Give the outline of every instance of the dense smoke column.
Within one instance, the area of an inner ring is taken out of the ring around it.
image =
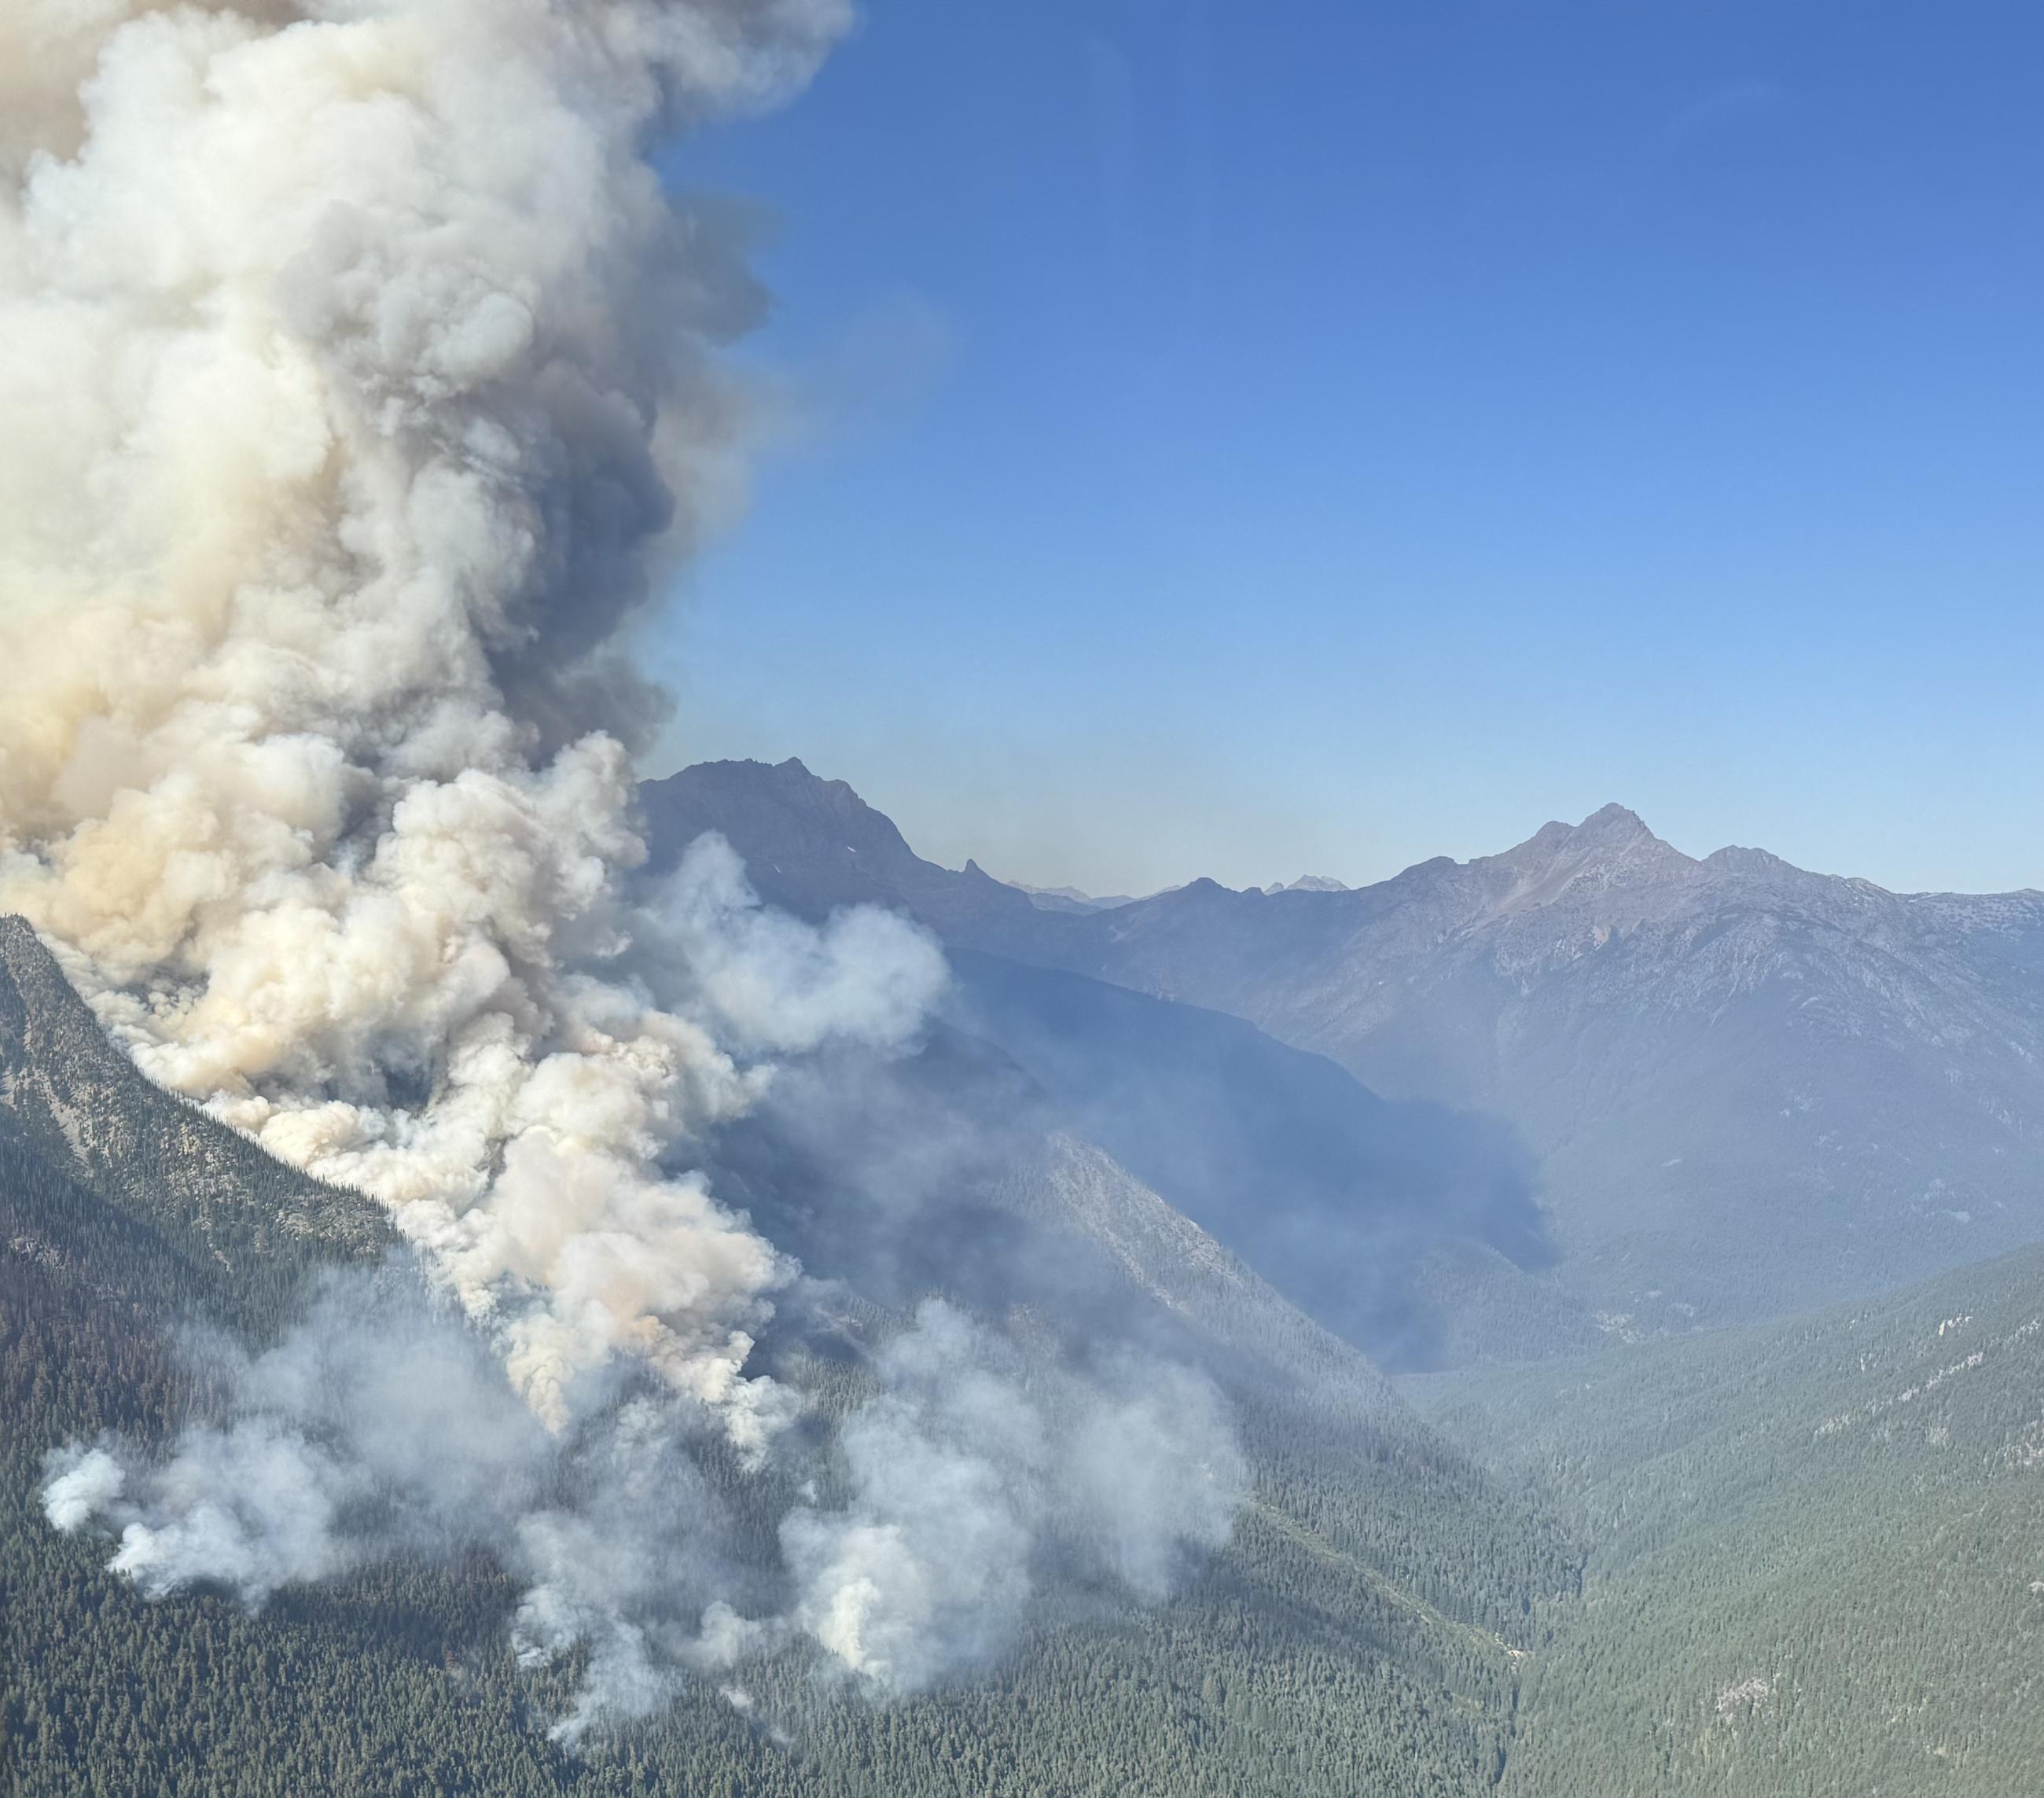
[[[630,753],[660,716],[660,699],[608,647],[732,485],[743,407],[713,352],[757,313],[758,295],[728,228],[670,203],[643,154],[662,135],[799,86],[846,21],[840,0],[383,0],[178,9],[4,0],[8,105],[0,124],[0,905],[30,916],[147,1070],[302,1166],[372,1191],[503,1335],[519,1384],[556,1424],[578,1374],[620,1351],[641,1356],[753,1438],[761,1393],[740,1371],[781,1260],[693,1183],[655,1171],[668,1145],[747,1103],[757,1078],[717,1045],[709,1007],[656,1011],[603,970],[626,939],[611,877],[640,854],[628,820]],[[932,957],[901,937],[884,947],[871,1016],[840,1019],[852,1033],[898,1032],[936,980]]]
[[[52,1454],[44,1503],[53,1525],[117,1536],[112,1565],[153,1596],[215,1579],[249,1599],[384,1554],[479,1540],[527,1581],[515,1642],[536,1660],[588,1645],[592,1684],[563,1729],[659,1704],[679,1668],[705,1672],[802,1631],[874,1689],[905,1690],[993,1653],[1016,1627],[1038,1540],[1058,1532],[1151,1595],[1182,1546],[1223,1540],[1243,1476],[1209,1393],[1162,1370],[1136,1393],[1070,1391],[1053,1418],[962,1319],[929,1312],[876,1370],[893,1388],[845,1432],[851,1504],[785,1519],[790,1613],[748,1621],[720,1589],[695,1446],[715,1431],[750,1465],[772,1452],[793,1398],[749,1366],[755,1333],[792,1266],[687,1168],[695,1138],[753,1102],[778,1058],[838,1039],[889,1047],[911,1039],[945,977],[935,945],[900,919],[855,911],[818,930],[763,911],[720,842],[696,844],[648,920],[620,900],[617,874],[637,863],[629,765],[663,705],[615,645],[739,486],[747,409],[717,351],[758,316],[759,296],[726,216],[674,203],[644,159],[651,146],[717,114],[770,105],[800,86],[847,21],[843,0],[363,0],[159,6],[128,0],[0,0],[0,909],[25,913],[144,1070],[302,1167],[375,1195],[466,1316],[360,1321],[356,1299],[330,1294],[283,1344],[224,1370],[231,1412],[146,1466],[123,1443],[73,1444]],[[1157,1485],[1094,1477],[1105,1439],[1151,1444]],[[351,1522],[375,1493],[381,1535]]]

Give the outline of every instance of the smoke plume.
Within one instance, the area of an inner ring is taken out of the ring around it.
[[[1005,1646],[1024,1615],[1035,1563],[1051,1548],[1079,1569],[1115,1575],[1147,1598],[1163,1597],[1186,1551],[1224,1544],[1247,1486],[1246,1472],[1213,1389],[1188,1372],[1148,1362],[1128,1364],[1112,1382],[1037,1373],[1034,1393],[1019,1354],[941,1300],[928,1301],[880,1358],[886,1394],[853,1416],[840,1435],[851,1494],[841,1510],[792,1512],[781,1532],[800,1591],[796,1620],[852,1672],[890,1691],[921,1688],[956,1667],[984,1661]]]
[[[936,947],[898,918],[857,911],[817,930],[763,911],[726,847],[701,843],[647,909],[620,897],[643,851],[631,822],[632,764],[665,705],[619,651],[620,635],[739,495],[748,408],[717,354],[761,309],[733,213],[664,194],[645,153],[677,131],[791,95],[848,24],[846,0],[0,0],[0,909],[25,914],[144,1070],[301,1168],[373,1195],[494,1352],[480,1365],[445,1319],[367,1339],[328,1305],[279,1350],[235,1369],[229,1420],[190,1430],[158,1466],[105,1443],[53,1461],[45,1505],[59,1528],[112,1527],[118,1569],[152,1593],[222,1580],[252,1599],[382,1553],[482,1539],[530,1581],[518,1640],[536,1658],[587,1642],[605,1704],[644,1709],[677,1665],[713,1665],[775,1628],[799,1627],[882,1685],[917,1685],[1005,1633],[1058,1489],[1100,1491],[1100,1548],[1140,1590],[1158,1588],[1176,1541],[1216,1539],[1231,1450],[1155,1439],[1158,1468],[1204,1467],[1190,1514],[1170,1516],[1166,1485],[1097,1478],[1086,1426],[1059,1436],[989,1372],[939,1391],[905,1345],[886,1370],[901,1389],[848,1427],[849,1508],[790,1516],[785,1539],[804,1592],[786,1620],[748,1624],[720,1591],[688,1443],[705,1432],[763,1466],[796,1402],[748,1362],[792,1263],[686,1168],[703,1134],[757,1101],[778,1057],[832,1043],[906,1044],[946,978]],[[1141,1442],[1166,1412],[1134,1399],[1110,1431]],[[1214,1420],[1190,1397],[1176,1408],[1203,1441]]]
[[[837,0],[328,0],[325,4],[165,8],[6,0],[12,100],[0,136],[15,183],[0,213],[0,329],[9,428],[0,442],[0,904],[36,923],[144,1068],[303,1168],[373,1193],[506,1340],[520,1385],[557,1426],[578,1375],[626,1350],[756,1438],[761,1396],[740,1372],[780,1260],[694,1184],[657,1175],[662,1150],[747,1103],[756,1078],[714,1041],[708,1019],[657,1008],[603,969],[629,935],[612,877],[636,861],[628,760],[660,705],[609,646],[728,486],[743,408],[712,352],[757,312],[756,294],[728,225],[670,204],[642,157],[654,133],[771,99],[801,83],[845,21]],[[860,957],[893,962],[895,1004],[863,1016],[821,944],[823,1009],[806,1028],[898,1035],[941,980],[935,951],[878,918],[856,928]],[[726,870],[694,901],[710,1008],[744,956]]]

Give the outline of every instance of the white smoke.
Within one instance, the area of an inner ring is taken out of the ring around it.
[[[736,1601],[770,1589],[727,1553],[724,1508],[697,1462],[687,1411],[643,1391],[586,1413],[566,1433],[545,1430],[464,1320],[430,1306],[397,1269],[390,1275],[334,1274],[298,1327],[253,1358],[218,1337],[199,1344],[207,1373],[229,1389],[228,1421],[187,1426],[167,1456],[151,1460],[113,1438],[52,1453],[41,1495],[47,1518],[64,1534],[98,1530],[117,1539],[110,1566],[152,1598],[208,1583],[259,1605],[282,1585],[324,1580],[380,1558],[485,1546],[525,1584],[512,1632],[521,1661],[540,1666],[584,1646],[588,1672],[574,1707],[553,1733],[573,1742],[601,1716],[644,1716],[668,1701],[679,1677],[717,1674],[805,1635],[871,1693],[907,1693],[986,1663],[1012,1644],[1044,1575],[1113,1579],[1150,1602],[1164,1599],[1192,1557],[1225,1543],[1248,1480],[1216,1393],[1184,1369],[1132,1358],[1086,1376],[1024,1354],[941,1300],[928,1300],[874,1361],[882,1389],[839,1431],[837,1501],[798,1504],[781,1522],[786,1596],[748,1616]]]
[[[691,1434],[710,1427],[758,1466],[794,1403],[749,1362],[790,1262],[683,1166],[693,1142],[759,1098],[778,1056],[842,1039],[888,1048],[912,1039],[945,977],[935,945],[900,919],[855,911],[817,930],[763,912],[724,845],[699,844],[647,914],[621,901],[617,876],[637,864],[630,765],[664,703],[618,652],[619,634],[738,494],[747,406],[716,354],[760,304],[728,215],[665,194],[644,157],[659,136],[793,92],[847,24],[847,0],[0,0],[0,909],[27,915],[144,1070],[302,1168],[374,1195],[495,1350],[490,1369],[467,1365],[440,1325],[377,1349],[330,1314],[236,1373],[230,1420],[190,1430],[158,1466],[105,1444],[53,1462],[44,1502],[59,1528],[112,1528],[117,1567],[152,1593],[222,1580],[252,1599],[382,1553],[482,1539],[529,1580],[518,1639],[533,1658],[590,1644],[597,1704],[645,1709],[679,1665],[716,1666],[789,1626],[744,1622],[690,1543]],[[878,1683],[912,1686],[1009,1631],[1058,1485],[1087,1490],[1094,1450],[988,1385],[932,1385],[904,1347],[889,1366],[909,1396],[882,1401],[847,1432],[852,1505],[791,1519],[787,1546],[805,1585],[793,1621]],[[1183,1515],[1139,1481],[1136,1509],[1101,1539],[1139,1589],[1155,1586],[1179,1539],[1216,1539],[1207,1500]],[[1173,1433],[1185,1408],[1137,1418],[1169,1485],[1195,1465],[1216,1494],[1235,1477]],[[566,1466],[578,1475],[572,1504],[544,1496]]]
[[[1214,1389],[1190,1372],[1148,1362],[1128,1363],[1106,1381],[1028,1371],[1016,1352],[942,1300],[930,1300],[879,1358],[886,1393],[849,1419],[840,1437],[851,1491],[840,1510],[797,1509],[782,1523],[782,1543],[799,1589],[796,1621],[856,1675],[890,1692],[916,1689],[1000,1652],[1020,1626],[1034,1586],[1034,1566],[1050,1546],[1113,1574],[1152,1600],[1165,1597],[1189,1553],[1224,1544],[1247,1487],[1247,1471]]]
[[[98,1517],[111,1515],[117,1503],[125,1494],[125,1473],[117,1459],[104,1447],[86,1448],[75,1446],[52,1452],[46,1466],[43,1498],[48,1520],[63,1534],[75,1534]]]
[[[210,1336],[194,1346],[208,1373],[230,1393],[228,1421],[188,1426],[167,1458],[144,1462],[113,1440],[56,1451],[48,1466],[43,1502],[50,1522],[67,1534],[98,1524],[120,1537],[112,1566],[153,1596],[202,1581],[227,1585],[257,1604],[282,1585],[328,1577],[372,1557],[406,1550],[426,1553],[506,1533],[539,1502],[557,1445],[510,1385],[502,1366],[461,1320],[425,1304],[413,1282],[356,1274],[331,1277],[298,1327],[276,1347],[252,1358],[228,1339]]]
[[[401,1264],[380,1276],[334,1274],[304,1318],[279,1344],[252,1358],[217,1336],[193,1345],[204,1372],[227,1390],[227,1422],[187,1426],[167,1456],[149,1459],[113,1438],[51,1454],[42,1496],[48,1519],[65,1534],[97,1529],[117,1539],[110,1566],[156,1598],[199,1583],[226,1586],[258,1605],[282,1585],[318,1581],[399,1553],[431,1556],[483,1546],[526,1583],[513,1631],[521,1658],[540,1664],[586,1644],[591,1670],[580,1703],[560,1732],[573,1737],[601,1712],[642,1715],[670,1694],[678,1668],[720,1668],[769,1640],[766,1626],[744,1622],[720,1593],[734,1577],[720,1557],[722,1508],[691,1456],[686,1412],[643,1390],[594,1414],[564,1435],[545,1430],[465,1320],[430,1303]]]

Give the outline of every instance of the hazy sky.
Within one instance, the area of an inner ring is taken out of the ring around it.
[[[1692,852],[1739,841],[1896,887],[2043,886],[2044,267],[2044,6],[1949,0],[871,0],[863,29],[796,109],[693,148],[676,176],[759,202],[778,318],[747,353],[783,371],[790,417],[749,517],[703,567],[658,647],[686,696],[668,760],[797,755],[890,813],[923,853],[1035,882],[1139,890],[1205,873],[1237,885],[1324,871],[1356,882],[1435,854],[1483,854],[1618,798]]]

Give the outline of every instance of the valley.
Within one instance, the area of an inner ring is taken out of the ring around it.
[[[790,1293],[759,1343],[759,1362],[827,1421],[872,1401],[888,1350],[935,1296],[999,1332],[1039,1373],[1135,1352],[1201,1372],[1224,1397],[1250,1477],[1226,1547],[1133,1612],[1044,1548],[1020,1637],[932,1690],[878,1703],[833,1682],[799,1643],[743,1655],[720,1685],[681,1680],[650,1719],[550,1739],[592,1663],[526,1664],[512,1652],[518,1577],[485,1538],[373,1558],[251,1609],[206,1581],[152,1600],[107,1570],[105,1538],[53,1535],[40,1515],[45,1454],[83,1439],[163,1444],[231,1401],[190,1333],[202,1324],[258,1347],[288,1337],[324,1277],[424,1291],[377,1208],[288,1170],[137,1074],[19,922],[0,924],[10,1432],[0,1571],[9,1635],[4,1752],[23,1793],[66,1793],[114,1764],[156,1767],[167,1790],[266,1792],[322,1766],[403,1765],[417,1791],[870,1792],[1577,1794],[1901,1792],[2015,1798],[2040,1750],[2027,1644],[2044,1632],[2044,1249],[1905,1280],[1955,1252],[1904,1193],[1954,1131],[1993,1081],[2002,1131],[1964,1194],[1996,1235],[2020,1234],[2029,901],[1904,904],[1775,872],[1702,873],[1623,816],[1550,832],[1495,866],[1416,870],[1397,891],[1176,893],[1093,912],[1044,908],[983,875],[932,869],[844,790],[787,769],[697,771],[647,793],[657,885],[674,836],[713,828],[740,847],[763,895],[815,921],[874,901],[904,908],[949,944],[951,989],[912,1054],[833,1050],[790,1061],[765,1101],[705,1146],[718,1189],[821,1279]],[[1698,1143],[1658,1093],[1742,1108],[1792,1064],[1815,1097],[1764,1143],[1831,1156],[1756,1196],[1739,1186],[1744,1139],[1675,1186],[1583,1178],[1621,1142]],[[775,1604],[774,1516],[798,1463],[765,1482],[718,1473],[736,1577]],[[1882,1249],[1800,1270],[1809,1233],[1834,1231],[1853,1154],[1873,1170],[1852,1202]],[[1332,966],[1387,970],[1360,1008],[1297,999]],[[1694,1283],[1626,1294],[1686,1255]],[[1408,1068],[1381,1097],[1358,1074]]]

